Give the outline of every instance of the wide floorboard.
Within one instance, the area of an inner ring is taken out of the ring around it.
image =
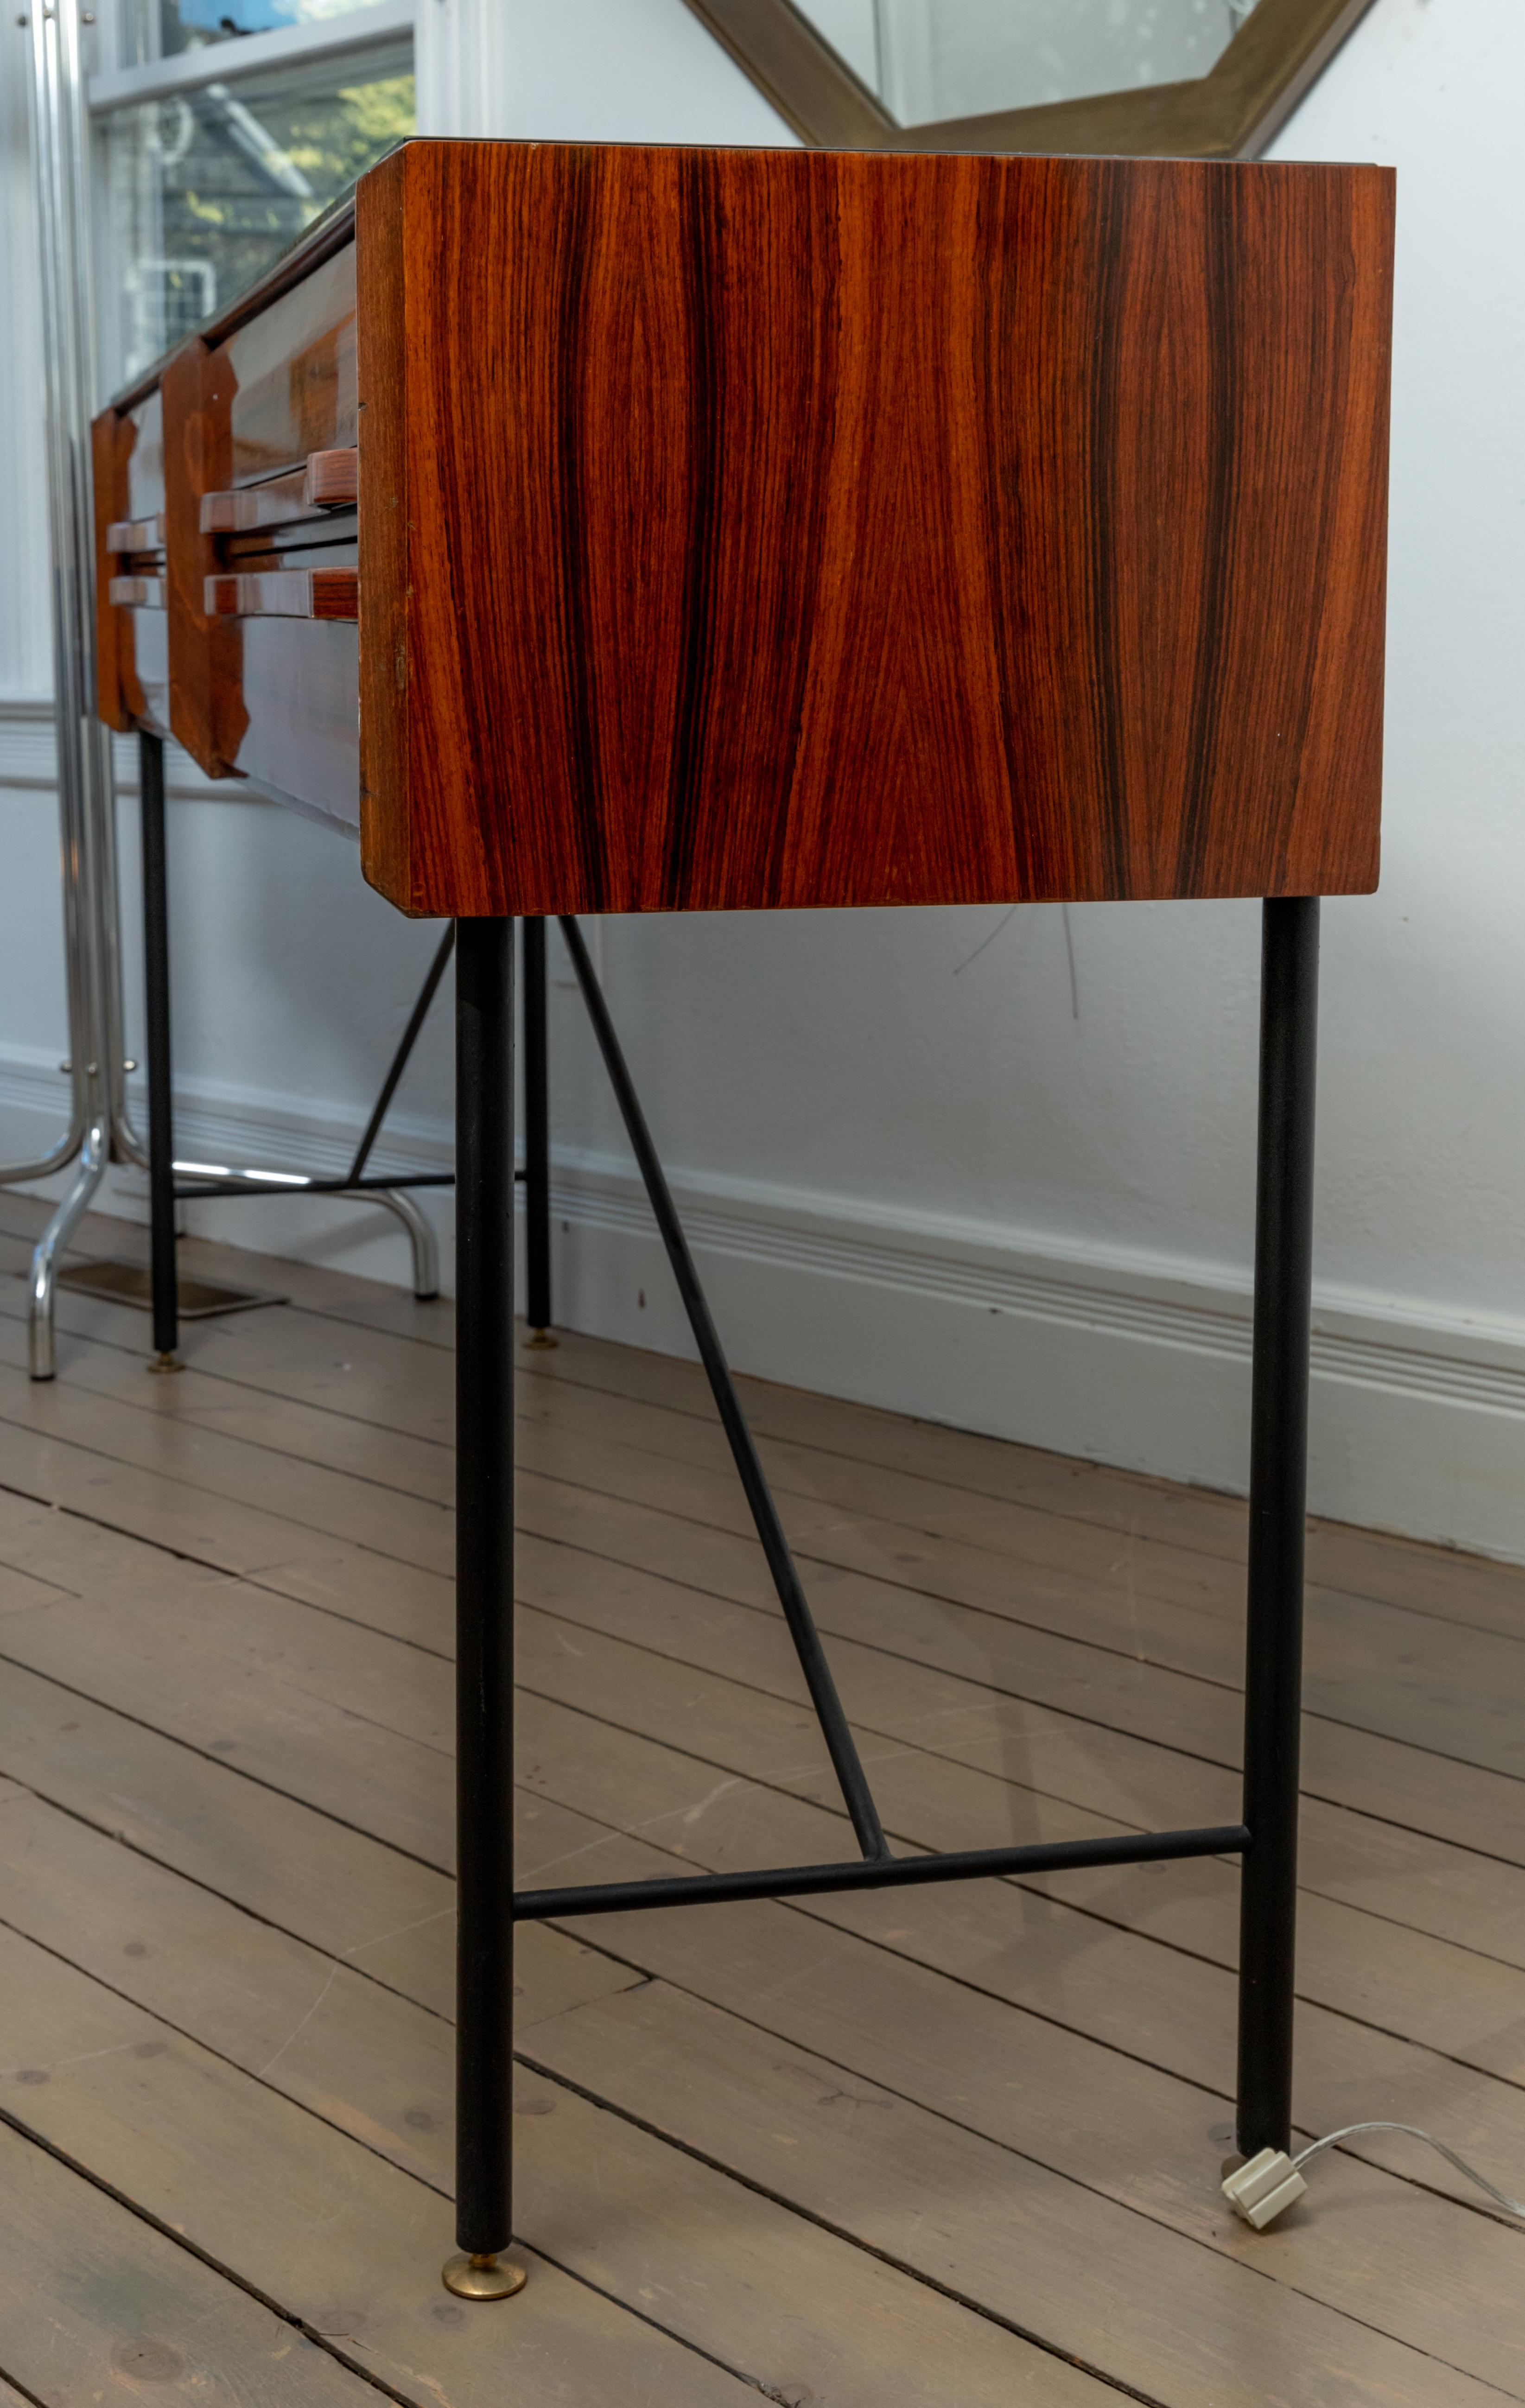
[[[1263,2237],[1234,2222],[1216,2190],[1231,2117],[1237,1870],[1218,1861],[600,1920],[521,1933],[515,2136],[525,2293],[506,2307],[466,2309],[438,2285],[451,2236],[453,1344],[450,1308],[316,1268],[188,1244],[187,1267],[281,1290],[290,1301],[187,1329],[180,1376],[147,1377],[143,1314],[65,1293],[55,1383],[26,1379],[23,1268],[41,1207],[0,1197],[0,2404],[69,2408],[137,2390],[298,2408],[387,2397],[428,2408],[699,2408],[751,2397],[832,2408],[1101,2408],[1121,2397],[1174,2408],[1468,2408],[1525,2397],[1524,2232],[1416,2143],[1375,2134],[1317,2162],[1309,2200]],[[894,1844],[935,1849],[1236,1818],[1245,1514],[1234,1501],[759,1383],[743,1383],[763,1455]],[[851,1838],[727,1453],[695,1367],[574,1337],[519,1357],[519,1867],[528,1884],[838,1856]],[[1297,2119],[1305,2135],[1379,2116],[1431,2128],[1517,2192],[1525,2177],[1525,1572],[1352,1529],[1312,1530]],[[142,1233],[92,1220],[81,1254],[132,1252]]]

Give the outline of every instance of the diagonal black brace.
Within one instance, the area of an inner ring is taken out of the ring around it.
[[[346,1178],[338,1184],[348,1188],[360,1182],[363,1172],[452,954],[455,940],[455,924],[451,920],[420,992]],[[452,1183],[443,1178],[434,1183]]]
[[[695,1339],[849,1815],[865,1859],[888,1860],[889,1847],[831,1673],[660,1163],[576,919],[566,915],[559,922],[596,1037]]]

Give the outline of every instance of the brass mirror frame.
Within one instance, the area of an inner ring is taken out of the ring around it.
[[[1255,157],[1262,150],[1371,5],[1373,0],[1259,0],[1207,75],[1187,81],[1118,91],[1034,107],[902,128],[790,0],[685,0],[689,7],[808,146],[842,149],[1142,155],[1229,159]]]

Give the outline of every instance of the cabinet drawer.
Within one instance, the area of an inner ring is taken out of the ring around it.
[[[215,388],[226,397],[229,419],[231,483],[237,486],[303,466],[310,452],[354,447],[357,437],[354,251],[351,243],[234,332],[214,354]]]
[[[329,226],[309,264],[287,262],[281,290],[248,295],[229,320],[184,344],[164,372],[168,477],[165,507],[173,733],[209,775],[246,778],[285,800],[354,824],[358,793],[355,291],[353,242]]]
[[[309,815],[336,822],[359,833],[358,626],[352,623],[261,615],[232,622],[239,648],[240,689],[245,719],[229,768],[265,792]]]

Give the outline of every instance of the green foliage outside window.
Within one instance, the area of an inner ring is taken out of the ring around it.
[[[121,262],[105,307],[122,311],[118,326],[108,326],[106,351],[120,362],[118,375],[131,375],[252,283],[328,206],[414,127],[414,88],[410,44],[372,54],[367,72],[352,64],[338,88],[333,62],[213,82],[186,93],[113,111],[105,127],[106,230]]]

